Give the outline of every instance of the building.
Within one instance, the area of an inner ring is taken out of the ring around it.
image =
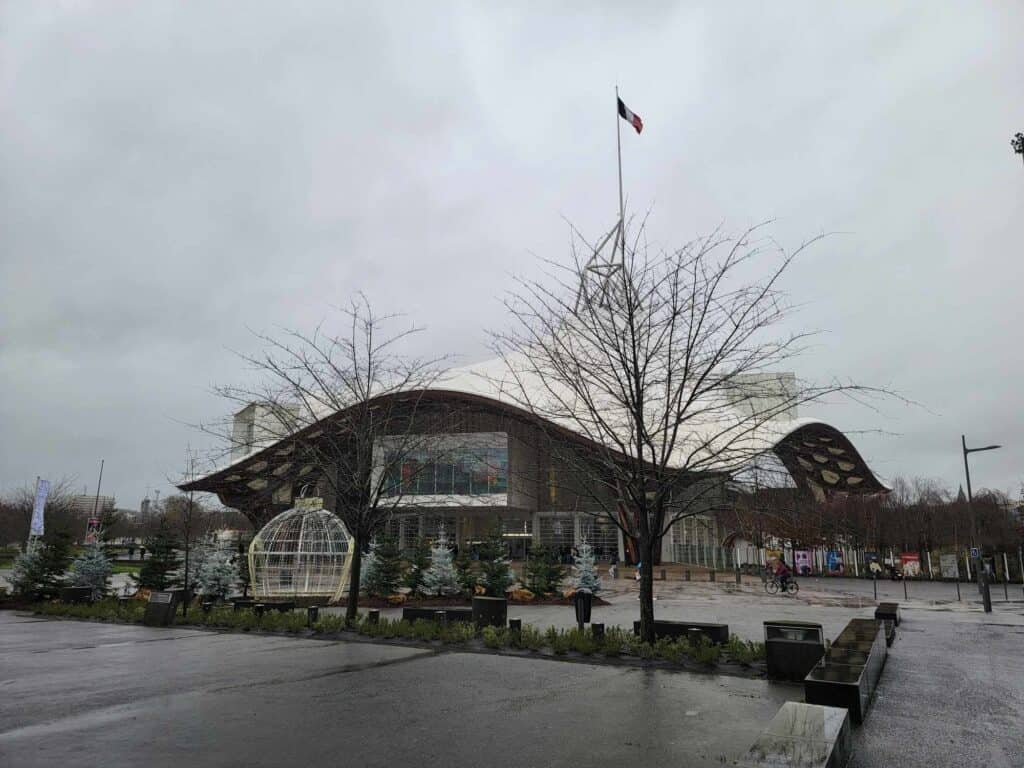
[[[566,425],[552,424],[518,407],[503,394],[498,360],[456,371],[439,387],[399,396],[417,404],[408,432],[421,437],[413,450],[405,450],[398,461],[388,460],[397,438],[381,434],[374,448],[378,466],[394,465],[384,485],[397,501],[388,527],[406,549],[420,536],[431,539],[443,528],[455,545],[472,548],[499,521],[513,559],[523,559],[538,543],[566,551],[585,538],[595,547],[597,557],[626,559],[627,549],[617,526],[607,517],[593,514],[594,488],[580,488],[580,479],[569,476],[552,447],[552,434],[558,434],[559,450],[567,446],[583,455],[600,447]],[[272,410],[255,403],[236,414],[233,433],[237,436],[229,465],[178,487],[216,493],[224,505],[241,510],[258,529],[275,515],[290,508],[305,487],[313,495],[323,496],[328,510],[335,504],[325,483],[318,481],[315,467],[297,460],[296,439],[271,437],[273,430],[261,429],[259,420]],[[818,420],[797,417],[795,409],[780,410],[779,416],[750,437],[758,452],[769,457],[792,482],[820,499],[830,495],[886,492],[885,486],[876,478],[849,439],[836,428]],[[680,520],[663,540],[662,562],[701,562],[711,567],[732,567],[734,551],[710,510],[726,502],[722,495],[707,500],[708,513]],[[729,401],[738,409],[748,408],[751,401],[787,397],[791,374],[752,377],[736,386],[749,388]],[[327,415],[297,432],[306,441],[317,438],[345,415],[341,412]]]
[[[79,515],[85,517],[96,516],[101,516],[106,513],[112,513],[115,509],[115,497],[111,496],[83,494],[72,495],[69,502],[71,509],[75,515]]]

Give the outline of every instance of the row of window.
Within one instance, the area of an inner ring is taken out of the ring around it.
[[[508,492],[508,447],[497,447],[461,447],[444,450],[418,450],[409,452],[403,456],[391,451],[386,453],[386,466],[385,495],[438,495],[447,496],[454,495],[503,494]]]

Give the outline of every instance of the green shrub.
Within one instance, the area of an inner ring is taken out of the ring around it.
[[[702,635],[696,644],[691,644],[691,655],[694,660],[699,663],[709,665],[717,664],[721,651],[721,647],[711,642],[706,636]]]
[[[341,631],[346,628],[345,616],[334,614],[326,614],[319,617],[317,622],[314,623],[313,628],[314,632],[319,633],[336,633]]]
[[[674,663],[679,663],[692,652],[690,645],[685,638],[675,639],[664,637],[658,639],[655,643],[653,648],[655,656]]]
[[[571,633],[563,631],[556,631],[553,639],[550,644],[555,655],[563,655],[573,648],[573,639]]]
[[[510,638],[512,647],[534,651],[539,651],[546,645],[546,635],[531,625],[524,625],[519,633],[511,633]]]
[[[412,635],[415,639],[423,641],[432,641],[438,638],[439,630],[439,626],[436,622],[418,619],[413,624],[412,631]]]
[[[484,644],[487,648],[496,649],[500,648],[506,643],[507,639],[505,630],[489,626],[485,626],[481,631],[481,635]]]
[[[754,662],[765,658],[765,647],[763,643],[751,641],[744,641],[733,634],[724,646],[725,651],[731,660],[741,664],[748,665]]]
[[[453,622],[442,627],[439,633],[440,640],[446,644],[463,644],[476,637],[476,626],[471,622]]]

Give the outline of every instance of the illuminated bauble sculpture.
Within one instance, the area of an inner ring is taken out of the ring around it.
[[[274,517],[254,537],[249,548],[248,559],[254,596],[259,599],[274,598],[319,597],[335,601],[340,600],[348,583],[353,542],[343,522],[331,512],[323,509],[319,499],[299,499],[296,507]]]

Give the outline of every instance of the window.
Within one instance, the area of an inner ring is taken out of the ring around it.
[[[502,432],[493,434],[459,436],[464,441],[453,444],[455,436],[442,436],[435,445],[414,449],[403,453],[394,449],[387,449],[384,458],[386,465],[385,496],[457,496],[495,494],[506,494],[508,490],[508,457],[507,440]]]

